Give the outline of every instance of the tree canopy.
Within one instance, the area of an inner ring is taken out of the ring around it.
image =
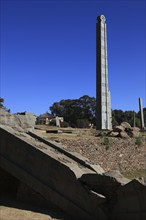
[[[65,121],[69,123],[70,126],[77,127],[86,127],[91,123],[95,125],[96,123],[96,115],[95,117],[96,109],[96,99],[87,95],[85,95],[77,99],[64,99],[58,102],[53,103],[53,104],[50,108],[51,113],[55,116],[58,116],[63,117]],[[135,118],[135,126],[140,127],[140,112],[137,113],[133,111],[125,111],[114,109],[116,110],[112,110],[112,120],[113,126],[121,124],[124,121],[128,122],[131,126],[134,126],[134,116]],[[144,118],[145,124],[146,126],[146,108],[143,109],[144,113]]]
[[[0,97],[0,108],[4,106],[3,105],[4,99]]]
[[[55,102],[50,108],[51,113],[55,116],[57,115],[58,116],[63,117],[66,122],[68,122],[72,127],[77,126],[83,122],[83,119],[86,124],[88,123],[88,124],[92,122],[93,124],[95,121],[95,117],[96,101],[94,97],[90,97],[86,95],[85,95],[77,99],[72,99],[62,100],[59,102]],[[84,125],[83,126],[84,128]]]

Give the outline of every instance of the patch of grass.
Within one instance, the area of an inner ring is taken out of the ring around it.
[[[105,137],[102,138],[102,144],[105,145],[105,149],[108,150],[109,148],[109,138],[105,136]]]
[[[146,177],[146,169],[141,169],[141,170],[127,171],[122,173],[125,177],[132,180],[133,179],[142,177]]]
[[[58,139],[55,137],[52,137],[48,138],[48,140],[58,142],[60,142],[59,139]]]
[[[136,136],[135,143],[137,146],[141,146],[142,144],[142,142],[141,137],[137,137]]]

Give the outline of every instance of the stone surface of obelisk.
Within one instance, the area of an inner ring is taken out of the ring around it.
[[[144,117],[142,103],[142,98],[139,98],[139,105],[140,117],[141,125],[141,129],[145,129],[144,122]]]
[[[111,103],[110,92],[108,88],[108,71],[107,52],[107,43],[106,28],[106,24],[105,22],[106,20],[104,15],[102,15],[97,17],[96,30],[96,101],[97,105],[96,110],[96,129],[99,130],[111,130],[112,128],[112,120],[111,122],[112,117],[111,112]]]

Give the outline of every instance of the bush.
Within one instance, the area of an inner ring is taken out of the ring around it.
[[[60,123],[61,127],[65,128],[69,127],[69,123],[65,121],[64,121]]]
[[[107,138],[106,136],[102,138],[102,144],[105,145],[105,149],[108,150],[109,148],[109,141],[108,136]]]
[[[87,128],[89,125],[89,121],[86,119],[78,119],[76,122],[77,127],[80,128]]]
[[[142,145],[142,141],[140,137],[136,137],[135,143],[137,146],[141,146]]]

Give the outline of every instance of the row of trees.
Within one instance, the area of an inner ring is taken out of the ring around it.
[[[63,126],[82,127],[82,128],[87,127],[91,124],[97,125],[96,124],[96,99],[87,95],[85,95],[77,99],[68,99],[53,103],[53,104],[50,108],[51,114],[55,116],[59,116],[64,118],[64,121]],[[121,124],[121,122],[125,121],[129,123],[130,123],[131,126],[134,126],[134,116],[135,118],[135,125],[136,127],[140,127],[141,123],[140,122],[140,112],[137,113],[133,111],[112,110],[112,122],[113,126]],[[146,108],[143,109],[144,115],[144,122],[146,126]],[[3,100],[0,96],[0,107],[4,107],[3,105],[4,99]]]
[[[53,103],[53,104],[50,108],[51,113],[55,116],[57,115],[58,116],[63,117],[66,123],[66,125],[69,125],[73,127],[87,127],[90,123],[95,125],[96,123],[96,114],[95,116],[96,110],[96,100],[94,97],[90,97],[90,96],[85,95],[77,99],[72,99],[62,100],[58,102]],[[134,124],[134,116],[135,118],[135,126],[140,127],[140,112],[137,113],[133,111],[132,111],[112,110],[112,120],[113,126],[121,124],[121,122],[125,121],[129,123],[130,123],[132,127]],[[146,123],[146,108],[144,108],[144,113],[145,125]]]
[[[0,108],[4,107],[3,106],[4,99],[0,97]]]

